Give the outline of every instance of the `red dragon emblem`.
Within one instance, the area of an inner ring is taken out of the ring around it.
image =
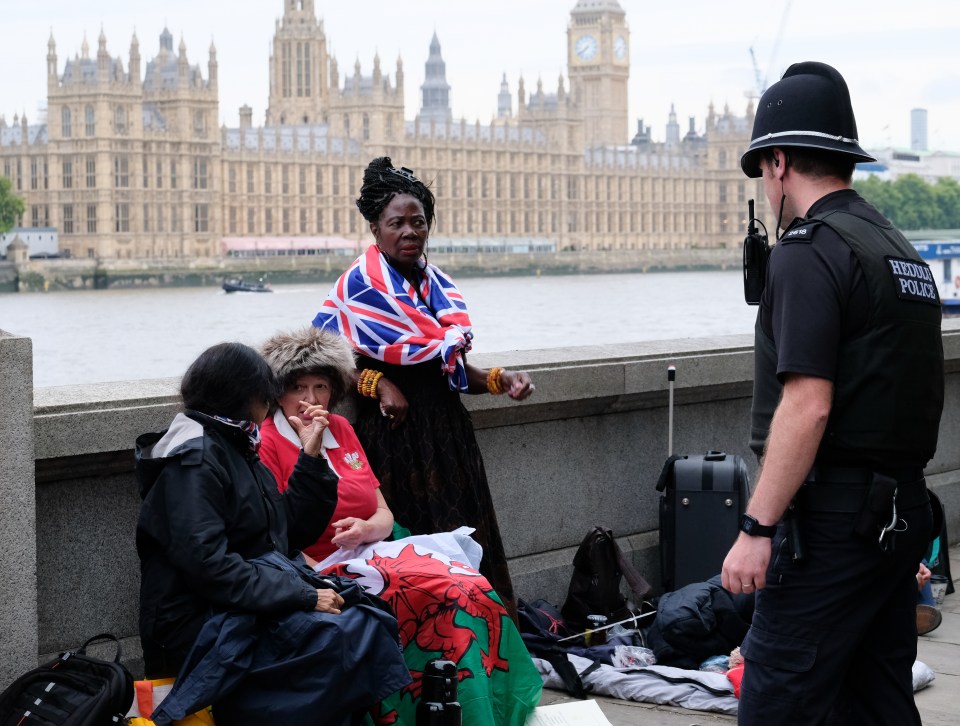
[[[341,563],[328,568],[324,572],[362,579],[365,589],[389,602],[397,616],[401,643],[405,646],[412,642],[424,651],[435,652],[437,656],[459,664],[463,656],[478,639],[473,629],[455,622],[456,615],[461,612],[484,620],[488,635],[487,650],[480,641],[482,665],[488,676],[495,670],[509,671],[508,661],[500,655],[502,618],[506,616],[504,606],[491,597],[493,590],[487,580],[467,565],[428,554],[419,554],[411,543],[394,556],[375,554],[364,562],[382,578],[382,587],[378,593],[369,573],[353,571],[350,563]],[[422,672],[412,671],[413,683],[404,690],[416,698],[420,696]],[[458,669],[459,680],[472,677],[470,669]]]

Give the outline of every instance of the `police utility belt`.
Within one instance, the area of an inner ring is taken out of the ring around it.
[[[884,552],[893,552],[899,521],[897,512],[926,504],[929,500],[922,467],[906,467],[877,471],[863,467],[816,466],[811,470],[791,505],[792,519],[802,518],[804,512],[819,512],[857,514],[854,533],[866,539],[876,542]],[[788,522],[790,534],[799,538],[795,522]]]

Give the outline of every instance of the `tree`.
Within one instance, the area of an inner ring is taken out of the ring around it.
[[[948,229],[960,229],[960,184],[956,179],[949,177],[940,177],[934,187],[935,199],[944,217],[944,226]]]
[[[0,234],[4,233],[13,227],[22,216],[24,212],[24,201],[11,192],[12,186],[11,182],[7,177],[0,176]]]
[[[902,228],[908,230],[931,229],[943,229],[944,225],[941,212],[937,205],[933,186],[924,181],[920,176],[913,174],[905,174],[897,179],[894,184],[898,191],[901,199],[901,205],[896,223]]]
[[[942,177],[935,184],[931,184],[914,174],[906,174],[893,181],[885,181],[873,176],[854,182],[854,188],[898,227],[905,230],[960,229],[960,185],[954,178]]]

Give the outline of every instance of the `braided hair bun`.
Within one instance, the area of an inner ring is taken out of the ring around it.
[[[390,157],[380,157],[371,161],[365,170],[359,197],[356,204],[364,219],[372,223],[378,222],[381,214],[393,197],[399,194],[409,194],[422,203],[428,227],[432,227],[435,219],[434,209],[436,200],[429,188],[408,169],[404,167],[398,169],[393,166]]]

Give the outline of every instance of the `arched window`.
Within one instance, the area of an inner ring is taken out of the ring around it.
[[[94,108],[88,104],[85,108],[85,134],[87,137],[91,137],[95,136],[95,115]]]
[[[362,136],[363,140],[369,140],[370,136],[370,121],[368,113],[364,113],[362,119]]]
[[[350,135],[350,119],[349,115],[345,114],[344,117],[344,135],[349,138]]]
[[[727,158],[726,151],[721,149],[718,153],[718,168],[722,169],[726,169]]]
[[[61,116],[62,132],[62,136],[69,139],[72,135],[72,121],[71,112],[68,107],[63,107]]]
[[[117,106],[115,110],[115,129],[117,133],[126,133],[126,114],[124,108],[121,106]]]

